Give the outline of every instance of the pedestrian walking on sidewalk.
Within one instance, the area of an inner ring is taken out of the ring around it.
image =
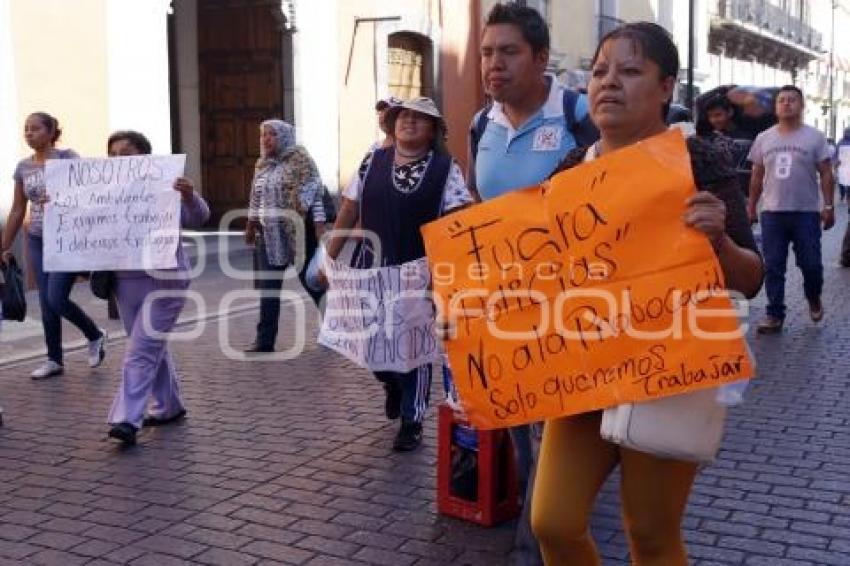
[[[497,4],[490,12],[485,23],[480,54],[482,80],[487,94],[493,101],[475,115],[470,126],[469,171],[470,187],[483,201],[542,182],[577,143],[577,139],[586,144],[598,139],[598,133],[590,122],[587,97],[564,87],[554,75],[546,72],[549,60],[550,39],[546,22],[535,9],[514,4]],[[542,564],[538,545],[531,532],[529,522],[531,497],[541,425],[522,425],[510,429],[519,479],[519,489],[525,501],[511,557],[513,566],[537,566]]]
[[[358,172],[343,193],[342,204],[334,230],[350,231],[360,220],[364,232],[376,235],[380,243],[380,257],[374,257],[369,237],[364,239],[354,257],[354,268],[400,265],[424,257],[425,253],[420,227],[446,213],[472,203],[472,199],[459,167],[446,150],[444,140],[446,129],[442,116],[432,100],[422,96],[389,109],[386,118],[394,137],[394,143],[386,148],[379,148],[367,155]],[[428,407],[433,369],[432,364],[426,364],[406,373],[375,371],[375,377],[383,383],[386,395],[385,412],[389,419],[401,418],[401,425],[392,447],[398,451],[411,451],[421,444],[422,422]],[[336,260],[347,236],[332,236],[328,244],[328,256]]]
[[[841,152],[842,148],[850,148],[850,127],[844,129],[843,137],[839,141],[837,145],[836,166],[836,170],[838,170],[838,180],[841,202],[846,203],[850,202],[850,180],[846,179],[842,173],[843,170],[850,169],[850,163],[842,163],[841,158]],[[850,222],[848,222],[842,242],[840,261],[841,267],[850,267]]]
[[[698,464],[664,458],[608,442],[600,436],[602,410],[547,421],[544,429],[532,505],[532,528],[540,543],[545,564],[600,565],[600,560],[589,530],[589,520],[597,494],[615,467],[621,466],[621,496],[626,534],[630,543],[632,563],[683,566],[688,563],[680,526]],[[598,143],[571,151],[558,170],[566,169],[666,131],[665,119],[680,68],[677,49],[668,32],[654,23],[627,23],[603,37],[593,57],[589,87],[590,113],[602,136]],[[730,162],[712,145],[697,137],[688,137],[687,144],[698,193],[689,199],[681,230],[695,229],[705,234],[713,246],[728,288],[752,298],[760,289],[763,267],[748,221],[743,198]]]
[[[161,426],[181,420],[186,414],[175,364],[165,337],[173,328],[185,304],[186,291],[190,285],[188,260],[181,246],[177,245],[177,265],[175,269],[156,272],[141,270],[117,271],[115,293],[121,318],[128,338],[122,369],[121,380],[108,415],[109,435],[127,445],[135,444],[137,431],[143,426]],[[180,223],[182,227],[196,229],[201,227],[209,220],[210,210],[204,199],[195,192],[192,181],[186,178],[177,178],[173,188],[181,194]],[[143,134],[133,131],[118,131],[109,136],[107,147],[110,157],[151,154],[151,144]],[[153,298],[154,292],[162,295]]]
[[[762,245],[766,269],[765,286],[768,302],[765,317],[758,323],[757,332],[767,334],[781,332],[785,317],[785,277],[789,244],[793,245],[796,262],[803,275],[803,287],[812,321],[819,322],[824,314],[821,298],[823,285],[823,268],[821,250],[821,229],[828,230],[834,225],[834,179],[830,148],[824,135],[816,129],[803,123],[804,95],[798,87],[790,85],[781,87],[776,98],[777,124],[756,137],[749,154],[753,169],[749,194],[748,213],[752,223],[758,220],[757,206],[763,194],[761,220]]]
[[[297,232],[295,222],[303,220],[307,213],[311,214],[314,228],[320,238],[325,222],[325,208],[314,204],[322,201],[323,185],[314,161],[304,147],[296,144],[294,128],[282,120],[265,120],[260,126],[260,147],[261,155],[256,164],[250,195],[248,220],[245,231],[245,242],[254,247],[255,289],[260,290],[260,319],[257,325],[255,341],[246,348],[246,353],[260,353],[273,352],[278,331],[281,300],[279,296],[286,269],[294,262]]]
[[[65,318],[79,329],[88,340],[88,364],[93,368],[101,364],[105,355],[106,335],[79,306],[68,298],[78,273],[68,272],[46,272],[43,267],[43,221],[44,207],[49,205],[47,201],[44,171],[45,162],[49,159],[74,159],[79,157],[73,150],[55,148],[62,133],[57,119],[45,112],[36,112],[27,117],[24,130],[25,140],[34,153],[18,163],[14,173],[15,184],[13,202],[3,231],[1,247],[3,263],[12,257],[10,250],[23,223],[29,201],[29,225],[26,230],[26,241],[29,261],[36,279],[45,341],[47,349],[47,360],[30,374],[32,379],[43,379],[64,373],[61,318]]]

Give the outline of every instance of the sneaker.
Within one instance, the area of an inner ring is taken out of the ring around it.
[[[402,421],[401,426],[395,438],[393,446],[393,450],[403,452],[415,450],[421,443],[422,439],[422,423]]]
[[[775,334],[781,332],[784,320],[773,316],[767,315],[757,324],[757,332],[760,334]]]
[[[820,297],[814,301],[809,301],[809,311],[812,322],[818,322],[823,319],[824,313],[823,307]]]
[[[48,360],[30,374],[31,379],[36,380],[42,380],[53,376],[60,375],[65,371],[63,365],[59,364],[52,360]]]
[[[150,415],[144,418],[143,423],[143,427],[157,427],[179,422],[184,419],[187,413],[185,409],[181,409],[176,413],[169,417],[154,416]]]
[[[105,345],[107,338],[107,334],[104,329],[100,329],[101,333],[100,337],[88,343],[88,363],[91,368],[96,368],[101,364],[105,357]]]
[[[135,426],[125,422],[124,422],[113,425],[109,430],[108,435],[110,438],[114,438],[121,441],[124,446],[131,446],[136,444],[136,438],[137,430]]]
[[[386,396],[385,403],[385,415],[390,420],[394,420],[399,418],[401,412],[402,390],[400,386],[396,380],[392,380],[384,383],[384,388]]]

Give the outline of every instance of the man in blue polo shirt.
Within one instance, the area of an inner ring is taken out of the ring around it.
[[[549,54],[549,35],[546,23],[536,10],[512,4],[497,4],[488,15],[483,34],[481,50],[481,70],[486,93],[494,101],[476,114],[471,127],[469,181],[482,200],[487,200],[517,189],[540,183],[548,177],[569,151],[578,144],[594,141],[598,135],[589,118],[587,97],[565,89],[553,75],[546,73]]]
[[[565,89],[553,75],[546,73],[549,58],[550,40],[547,24],[536,10],[515,4],[499,4],[494,6],[486,20],[481,45],[481,70],[486,92],[493,102],[477,113],[472,122],[470,133],[469,187],[479,200],[488,200],[515,190],[538,184],[548,178],[569,151],[579,143],[587,144],[599,137],[588,116],[587,97]],[[540,427],[521,426],[510,430],[516,453],[521,489],[527,489],[523,515],[518,525],[512,563],[517,566],[543,565],[538,546],[529,525],[531,495]]]

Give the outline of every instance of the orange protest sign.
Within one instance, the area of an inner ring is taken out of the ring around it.
[[[445,342],[458,391],[473,424],[481,428],[498,428],[691,391],[751,377],[752,367],[717,259],[706,237],[682,223],[686,199],[695,192],[687,149],[679,132],[669,132],[558,174],[547,186],[524,189],[443,218],[423,228],[435,295],[441,308],[455,323],[457,337]]]

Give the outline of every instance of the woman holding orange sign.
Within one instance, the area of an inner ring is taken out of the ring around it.
[[[601,563],[589,531],[589,518],[599,489],[617,465],[621,467],[621,496],[624,516],[634,564],[673,566],[687,564],[687,555],[681,534],[681,521],[699,464],[657,456],[609,442],[600,437],[602,410],[547,421],[543,438],[532,507],[532,527],[540,543],[546,565],[595,565]],[[628,23],[607,34],[600,42],[595,53],[589,85],[590,114],[602,137],[594,146],[574,149],[559,167],[561,171],[664,132],[667,128],[664,120],[672,98],[679,69],[678,52],[667,31],[654,23]],[[696,138],[688,138],[688,148],[698,193],[689,199],[682,225],[703,232],[712,244],[729,289],[751,298],[760,290],[764,268],[754,240],[733,168],[716,148]]]

